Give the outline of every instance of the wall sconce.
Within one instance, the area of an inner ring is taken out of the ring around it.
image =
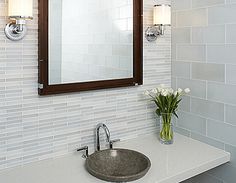
[[[6,25],[5,29],[5,33],[7,38],[13,41],[17,41],[22,39],[26,34],[27,33],[26,20],[32,20],[33,18],[33,0],[8,0],[8,17],[10,18],[10,22]]]
[[[172,6],[163,4],[161,5],[155,5],[153,11],[153,26],[148,27],[145,33],[145,36],[146,38],[149,42],[156,41],[157,37],[160,35],[164,35],[165,26],[170,26],[171,24],[171,7]]]

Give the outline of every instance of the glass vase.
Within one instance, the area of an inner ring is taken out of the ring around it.
[[[160,142],[163,144],[173,144],[174,136],[173,127],[172,118],[173,114],[171,113],[162,113],[160,117],[160,135],[159,133]]]

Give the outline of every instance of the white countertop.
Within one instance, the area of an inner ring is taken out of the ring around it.
[[[134,181],[134,183],[177,183],[213,168],[230,161],[230,154],[224,151],[186,137],[176,134],[175,137],[175,141],[173,145],[164,145],[160,144],[156,135],[151,135],[117,143],[115,147],[131,149],[141,152],[150,158],[152,164],[150,169],[146,176],[138,181]],[[52,160],[46,160],[30,164],[23,167],[19,167],[5,171],[0,172],[0,182],[3,183],[104,183],[104,181],[99,180],[87,173],[84,167],[85,160],[81,157],[81,153],[75,153],[75,154],[62,157]]]

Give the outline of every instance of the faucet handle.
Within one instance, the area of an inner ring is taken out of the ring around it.
[[[113,149],[113,144],[120,141],[120,139],[114,139],[116,140],[111,140],[109,141],[109,145],[110,149]]]
[[[88,158],[89,154],[88,156],[88,146],[83,146],[85,147],[82,147],[78,149],[77,148],[77,152],[81,151],[85,151],[85,154],[82,155],[83,158]]]

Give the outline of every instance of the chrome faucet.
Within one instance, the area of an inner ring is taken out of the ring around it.
[[[96,127],[95,134],[96,132],[96,148],[95,146],[96,150],[96,151],[100,151],[100,138],[99,131],[100,133],[100,128],[103,128],[105,132],[107,140],[106,138],[106,140],[110,145],[110,134],[109,130],[105,124],[101,123],[99,123]]]

